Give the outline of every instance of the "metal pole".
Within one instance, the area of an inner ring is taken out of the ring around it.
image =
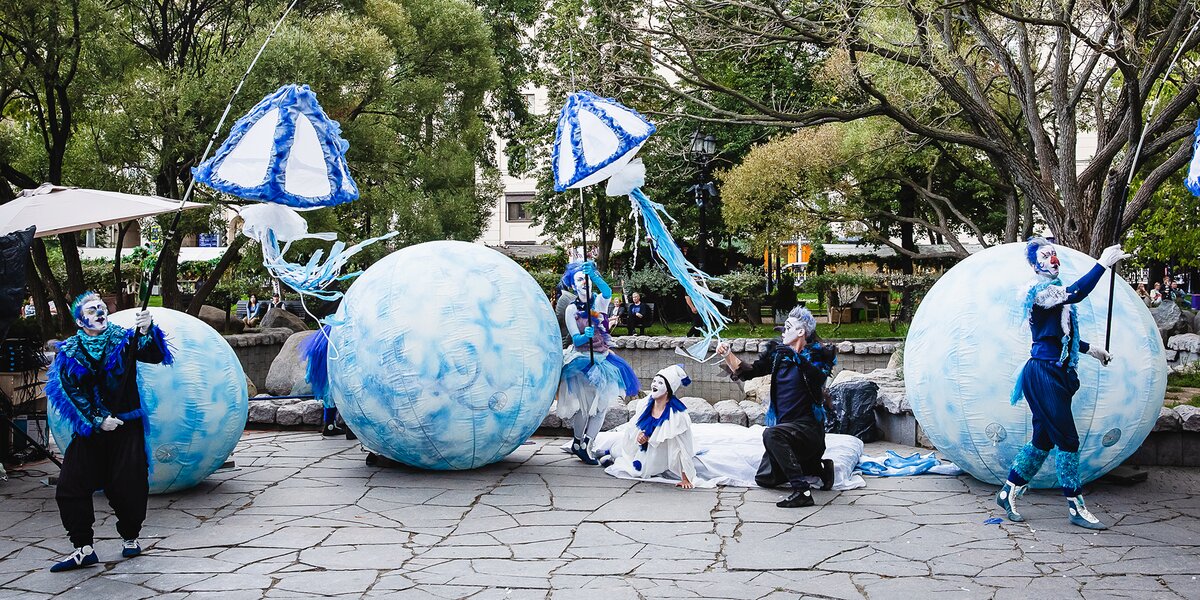
[[[581,187],[579,192],[580,200],[581,238],[582,245],[583,261],[587,262],[586,219],[586,202],[583,190]],[[584,293],[586,322],[588,326],[592,326],[591,305],[591,288],[590,277],[585,277]],[[592,339],[589,339],[589,366],[594,366],[594,345]]]

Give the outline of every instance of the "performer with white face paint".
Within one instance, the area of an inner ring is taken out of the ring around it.
[[[609,473],[616,476],[626,475],[646,479],[658,476],[681,480],[676,485],[684,489],[692,489],[697,479],[691,420],[685,405],[677,398],[676,391],[691,382],[681,365],[673,365],[659,371],[652,382],[649,396],[639,402],[632,418],[625,427],[615,463],[607,469]]]
[[[122,556],[131,557],[142,553],[138,538],[146,513],[149,488],[146,443],[145,415],[139,395],[135,362],[171,364],[172,357],[163,332],[153,324],[149,312],[143,309],[136,314],[134,331],[109,323],[107,306],[95,292],[86,292],[74,301],[72,311],[80,330],[61,344],[47,377],[46,392],[49,400],[72,426],[74,434],[65,454],[56,489],[56,498],[63,524],[75,549],[71,555],[51,567],[52,572],[66,571],[98,563],[98,558],[92,546],[94,517],[92,495],[102,488],[118,519],[116,527],[123,540]]]
[[[1039,470],[1051,450],[1056,448],[1055,465],[1061,487],[1068,503],[1070,523],[1089,529],[1102,530],[1107,527],[1089,511],[1083,500],[1079,472],[1079,439],[1071,409],[1072,398],[1080,386],[1076,368],[1081,351],[1107,366],[1113,357],[1103,349],[1090,345],[1080,338],[1075,304],[1086,298],[1100,280],[1105,270],[1130,255],[1115,245],[1105,249],[1096,265],[1071,286],[1065,286],[1059,278],[1059,261],[1053,245],[1043,238],[1033,238],[1027,243],[1026,256],[1038,278],[1028,289],[1023,310],[1029,321],[1032,334],[1031,354],[1020,374],[1011,399],[1014,406],[1024,396],[1033,414],[1033,439],[1019,451],[1012,465],[1006,482],[997,494],[996,501],[1011,521],[1024,521],[1015,504]]]
[[[771,342],[752,365],[747,365],[731,352],[728,344],[722,343],[716,351],[724,358],[733,379],[743,381],[771,374],[771,395],[763,438],[765,451],[756,481],[761,487],[775,487],[786,482],[793,488],[791,495],[776,504],[782,508],[805,507],[815,504],[806,476],[820,476],[823,490],[829,490],[834,482],[834,463],[822,458],[825,448],[823,387],[836,362],[835,349],[825,347],[817,340],[815,319],[807,308],[797,306],[790,312],[784,326],[775,328],[782,332],[782,343]]]
[[[624,397],[637,395],[641,388],[636,375],[627,363],[609,350],[610,339],[607,321],[608,304],[612,294],[611,288],[597,272],[593,261],[569,263],[560,284],[575,294],[576,299],[566,310],[563,318],[567,331],[571,335],[572,345],[564,354],[564,365],[557,395],[557,415],[564,419],[570,419],[574,432],[571,450],[583,463],[594,465],[599,463],[591,452],[591,444],[599,432],[608,409],[613,401]]]

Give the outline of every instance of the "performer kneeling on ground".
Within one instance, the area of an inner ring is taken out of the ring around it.
[[[1009,520],[1019,522],[1025,520],[1015,506],[1016,499],[1022,496],[1053,448],[1057,448],[1055,466],[1060,484],[1067,499],[1070,522],[1084,528],[1102,530],[1108,528],[1089,511],[1084,503],[1079,475],[1079,440],[1071,409],[1072,397],[1081,385],[1075,368],[1081,351],[1108,365],[1113,357],[1103,349],[1092,346],[1080,338],[1075,304],[1083,300],[1095,287],[1106,269],[1129,256],[1115,245],[1105,249],[1096,265],[1071,286],[1065,286],[1059,278],[1059,261],[1053,245],[1043,238],[1034,238],[1027,243],[1026,258],[1039,277],[1027,292],[1024,310],[1028,317],[1032,333],[1031,355],[1018,378],[1012,397],[1014,405],[1024,396],[1032,413],[1033,439],[1021,449],[1014,460],[1006,482],[997,494],[996,503],[1006,511]]]
[[[107,305],[93,292],[88,292],[75,299],[71,310],[80,330],[61,344],[46,385],[47,396],[59,412],[72,426],[73,436],[65,454],[57,485],[56,498],[62,522],[75,549],[71,555],[51,567],[52,572],[65,571],[98,563],[98,558],[92,547],[94,516],[92,495],[102,488],[118,519],[116,527],[123,540],[122,556],[132,557],[142,553],[138,538],[146,513],[149,487],[146,442],[146,416],[140,400],[135,362],[171,364],[172,360],[163,332],[152,323],[149,311],[141,310],[135,315],[135,330],[128,330],[109,322]]]
[[[717,349],[731,371],[731,379],[744,381],[771,374],[771,388],[766,429],[763,436],[765,451],[756,481],[761,487],[775,487],[787,481],[792,487],[791,495],[776,504],[783,508],[812,506],[814,502],[806,476],[821,477],[823,491],[831,489],[834,479],[833,461],[821,459],[825,450],[824,411],[824,385],[836,361],[835,348],[822,346],[816,338],[816,322],[808,309],[799,306],[792,309],[782,327],[775,328],[782,333],[782,343],[772,341],[752,365],[746,365],[731,352],[728,343],[721,343]]]
[[[686,407],[676,396],[676,391],[691,382],[681,365],[673,365],[659,371],[653,380],[648,397],[640,401],[637,410],[627,425],[621,440],[619,457],[615,462],[614,468],[636,477],[649,478],[665,474],[670,478],[678,477],[681,481],[676,486],[692,490],[697,477],[691,422]],[[606,455],[600,462],[607,463],[613,460]]]
[[[612,294],[611,288],[596,271],[594,262],[570,263],[560,285],[575,294],[576,301],[567,308],[563,318],[568,332],[572,338],[572,346],[564,353],[564,363],[557,396],[557,414],[562,418],[571,420],[574,432],[572,450],[584,463],[592,465],[598,464],[591,451],[592,443],[602,427],[608,408],[617,399],[638,394],[640,386],[635,373],[627,363],[609,350],[610,339],[607,321],[608,304]]]

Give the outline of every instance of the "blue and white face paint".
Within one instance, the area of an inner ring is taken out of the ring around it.
[[[578,297],[582,298],[585,291],[589,291],[586,284],[588,277],[581,269],[573,274],[573,282],[574,290],[573,290]]]
[[[96,295],[85,301],[78,309],[76,322],[78,326],[90,335],[97,335],[103,332],[108,326],[108,310],[106,304]]]
[[[1035,269],[1038,274],[1046,277],[1053,278],[1058,277],[1060,264],[1055,248],[1051,245],[1047,244],[1037,248]]]

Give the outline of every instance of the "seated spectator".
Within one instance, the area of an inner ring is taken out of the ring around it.
[[[36,305],[33,297],[31,295],[27,302],[23,305],[22,310],[22,318],[32,318],[36,316]]]
[[[1147,290],[1146,291],[1145,283],[1138,283],[1136,290],[1136,294],[1142,301],[1145,305],[1149,306],[1150,302],[1150,296]]]
[[[258,324],[265,315],[268,309],[267,304],[258,301],[256,294],[251,293],[249,297],[247,304],[246,316],[242,320],[246,327],[257,327]]]
[[[632,301],[625,309],[626,316],[622,321],[622,325],[628,330],[629,334],[633,334],[634,330],[638,330],[640,334],[644,334],[646,329],[651,323],[650,307],[642,302],[640,293],[634,292],[631,296]]]
[[[1158,306],[1162,303],[1163,297],[1162,289],[1160,283],[1156,282],[1155,281],[1153,289],[1150,290],[1149,295],[1149,306],[1153,308]]]
[[[627,315],[627,306],[621,297],[615,296],[610,304],[608,313],[609,321],[609,327],[610,331],[615,329],[619,325],[623,324]]]
[[[278,293],[273,294],[270,302],[267,308],[277,308],[286,310],[286,308]]]

